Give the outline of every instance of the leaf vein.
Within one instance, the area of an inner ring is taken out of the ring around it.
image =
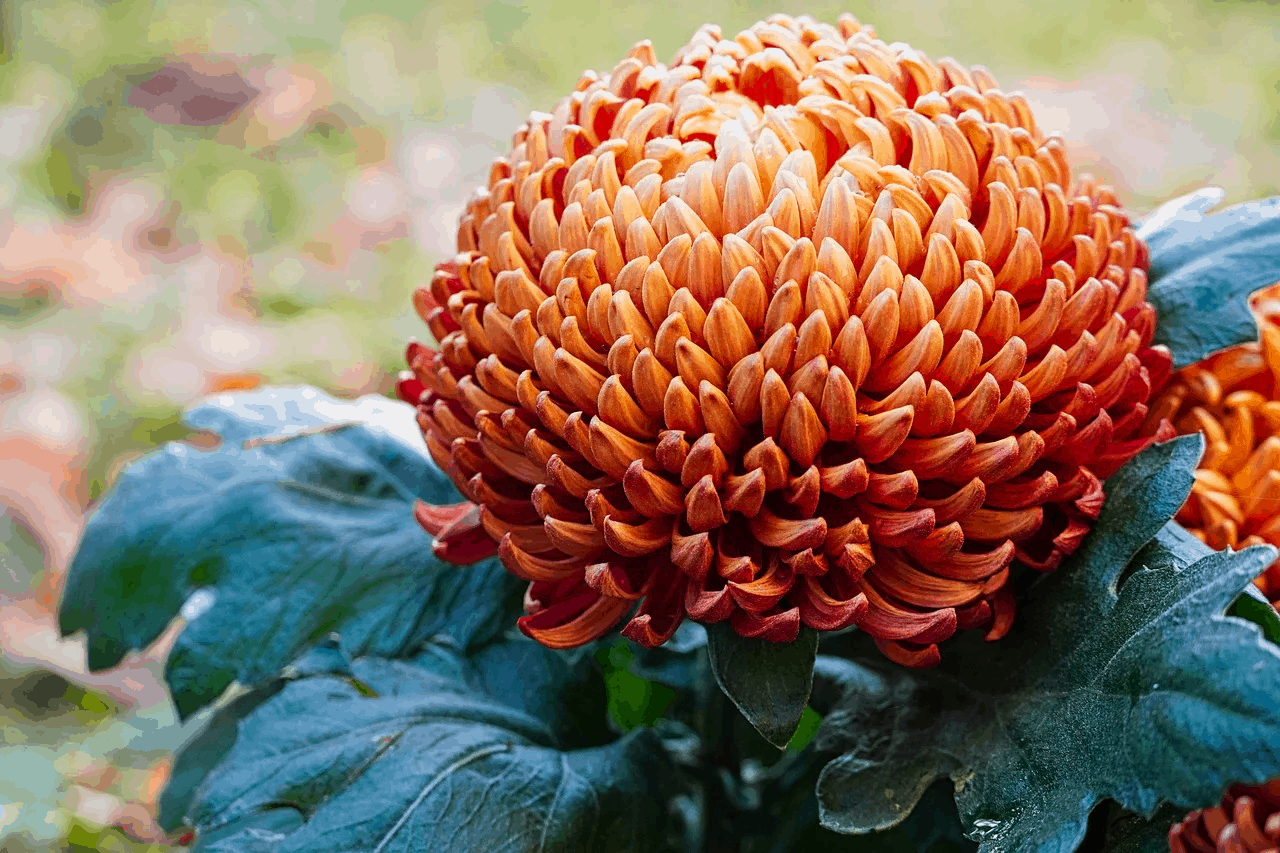
[[[413,812],[437,786],[452,774],[466,765],[496,753],[509,750],[508,744],[497,744],[474,750],[458,758],[429,781],[397,821],[382,838],[371,853],[382,853],[386,846],[407,821]]]

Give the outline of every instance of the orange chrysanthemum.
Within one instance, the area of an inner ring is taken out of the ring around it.
[[[1183,822],[1171,828],[1168,836],[1171,853],[1266,853],[1280,848],[1280,781],[1274,781],[1261,786],[1236,786],[1230,789],[1220,806],[1191,812]]]
[[[1195,477],[1192,494],[1175,519],[1216,550],[1268,543],[1280,546],[1280,286],[1273,286],[1257,294],[1252,302],[1261,328],[1260,341],[1232,348],[1179,372],[1151,409],[1152,423],[1168,418],[1180,433],[1204,432],[1207,450]],[[1280,562],[1259,577],[1257,584],[1273,603],[1280,602]]]
[[[897,662],[930,666],[956,629],[982,628],[992,640],[1009,630],[1015,607],[1008,583],[1013,562],[1048,572],[1079,546],[1104,501],[1101,481],[1153,439],[1142,435],[1148,395],[1169,376],[1170,354],[1150,344],[1157,317],[1146,297],[1148,253],[1110,190],[1085,177],[1073,183],[1062,140],[1041,134],[1023,97],[1002,92],[988,72],[885,43],[848,16],[834,26],[776,15],[729,40],[708,25],[665,67],[642,42],[606,76],[588,73],[551,114],[532,114],[460,220],[457,254],[415,298],[440,350],[411,344],[401,394],[415,404],[432,456],[479,508],[419,508],[442,553],[463,561],[485,553],[480,524],[510,571],[530,582],[521,630],[550,647],[576,646],[599,636],[636,607],[622,633],[647,646],[663,643],[686,616],[707,624],[727,619],[741,635],[788,642],[804,624],[823,631],[857,625]]]

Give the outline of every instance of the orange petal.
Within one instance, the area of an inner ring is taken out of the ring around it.
[[[561,556],[556,551],[554,556],[535,555],[525,551],[515,544],[510,536],[504,536],[499,546],[499,555],[505,567],[518,577],[531,582],[558,582],[578,575],[582,572],[584,564],[582,558],[571,556]]]
[[[731,624],[736,632],[742,636],[765,639],[770,642],[781,643],[793,642],[798,636],[801,620],[798,606],[781,612],[765,616],[759,616],[743,610],[736,610],[730,618]]]
[[[827,529],[826,521],[822,518],[811,518],[799,520],[782,519],[766,507],[749,522],[750,530],[762,544],[768,547],[792,550],[820,547],[825,540]]]
[[[611,517],[604,520],[603,541],[613,551],[626,557],[639,557],[652,553],[668,543],[671,539],[672,522],[669,516],[659,516],[647,520],[641,524],[629,524]],[[567,548],[561,548],[569,553],[575,553]]]
[[[624,599],[602,597],[593,590],[569,600],[544,609],[535,614],[520,618],[517,623],[521,631],[534,640],[550,648],[571,648],[580,646],[601,636],[617,623],[633,603]]]
[[[805,576],[798,588],[797,600],[802,622],[812,628],[825,631],[840,630],[856,623],[869,607],[865,596],[861,592],[846,600],[834,598],[825,591],[817,578]]]

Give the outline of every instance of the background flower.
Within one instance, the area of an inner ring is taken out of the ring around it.
[[[1152,406],[1149,423],[1153,429],[1158,419],[1170,418],[1180,433],[1203,432],[1207,440],[1206,453],[1197,472],[1191,496],[1176,519],[1214,549],[1239,548],[1261,543],[1280,544],[1280,287],[1274,286],[1261,291],[1252,299],[1260,330],[1260,340],[1228,350],[1178,373],[1158,402]],[[1273,565],[1256,583],[1273,603],[1280,601],[1280,565]]]

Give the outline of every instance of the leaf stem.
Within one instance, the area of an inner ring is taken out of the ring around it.
[[[737,752],[733,737],[735,719],[737,710],[714,681],[709,679],[703,717],[703,755],[702,776],[705,820],[702,850],[706,853],[729,853],[740,850],[738,834],[741,828],[737,805],[727,787],[736,783],[739,773]]]

